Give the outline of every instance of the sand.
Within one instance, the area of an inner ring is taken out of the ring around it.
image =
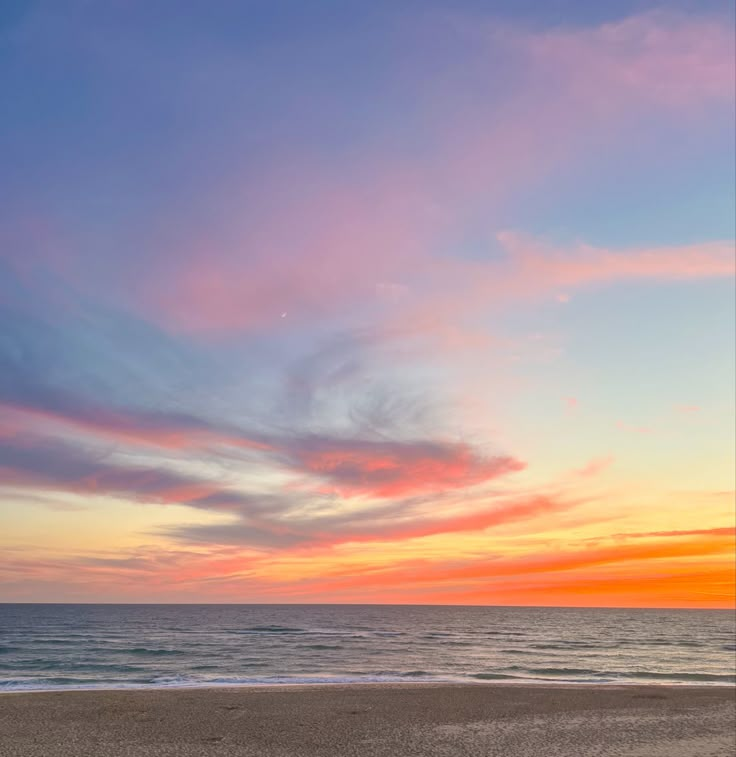
[[[734,688],[483,685],[398,685],[323,686],[35,693],[8,693],[0,695],[0,757],[341,757],[732,757],[736,752],[736,697]]]

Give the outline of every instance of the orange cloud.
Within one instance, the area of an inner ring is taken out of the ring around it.
[[[674,566],[670,564],[658,570],[648,566],[646,572],[636,569],[612,575],[600,575],[593,573],[538,577],[532,582],[514,582],[508,585],[497,583],[479,588],[440,593],[433,596],[433,601],[452,604],[485,604],[490,603],[565,606],[678,607],[733,608],[736,595],[735,575],[731,564],[722,562],[711,566]]]
[[[443,518],[431,518],[415,513],[404,519],[392,522],[371,524],[369,530],[350,529],[350,523],[342,533],[322,538],[317,537],[316,544],[320,546],[367,542],[400,542],[410,539],[446,534],[482,531],[497,526],[561,512],[574,507],[577,503],[564,501],[542,496],[536,496],[490,508],[467,512]]]
[[[482,580],[493,581],[529,575],[547,574],[597,568],[602,566],[619,564],[638,565],[633,569],[636,574],[646,575],[648,569],[642,566],[652,561],[675,561],[685,558],[733,555],[735,544],[733,535],[711,534],[703,538],[675,541],[671,540],[641,544],[627,544],[576,551],[537,555],[529,555],[513,558],[494,557],[490,559],[471,561],[464,564],[452,563],[427,563],[419,567],[390,569],[364,576],[347,576],[339,581],[320,585],[320,591],[364,588],[374,590],[381,587],[394,586],[413,587],[428,583],[443,585]],[[586,573],[579,573],[579,580],[585,582]]]
[[[720,527],[718,528],[692,529],[686,530],[673,530],[642,532],[626,533],[618,533],[602,537],[598,537],[589,540],[613,539],[637,538],[668,537],[701,536],[732,536],[736,535],[736,527]]]
[[[339,601],[475,604],[683,607],[732,607],[734,602],[733,529],[708,529],[700,538],[669,539],[640,545],[621,545],[547,555],[450,562],[425,558],[404,560],[399,565],[355,555],[339,557],[332,549],[273,556],[237,548],[208,548],[207,552],[184,549],[144,548],[121,554],[102,553],[75,557],[8,553],[0,568],[0,580],[6,596],[19,598],[62,586],[67,598],[141,597],[141,587],[144,583],[146,600],[163,599],[241,601]],[[299,578],[299,560],[317,561],[310,578]],[[280,568],[298,557],[288,575]]]

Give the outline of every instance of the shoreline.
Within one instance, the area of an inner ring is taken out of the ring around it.
[[[540,679],[498,680],[466,680],[433,679],[423,680],[409,680],[363,681],[354,680],[344,681],[313,681],[262,683],[246,683],[138,684],[110,686],[104,685],[69,687],[58,686],[47,688],[0,688],[0,697],[7,695],[57,694],[72,693],[157,692],[244,690],[289,690],[347,688],[365,688],[440,687],[521,687],[558,689],[558,688],[591,689],[648,688],[658,689],[662,688],[704,690],[736,690],[736,682],[692,682],[620,681],[590,682]]]
[[[14,691],[0,698],[0,757],[203,757],[458,757],[470,755],[521,757],[588,757],[718,757],[731,755],[736,737],[736,686],[580,684],[525,685],[496,682],[460,683],[402,682],[398,683],[316,684],[118,690]]]

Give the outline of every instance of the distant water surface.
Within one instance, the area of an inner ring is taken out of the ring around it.
[[[0,605],[0,690],[234,685],[319,682],[468,681],[735,684],[735,614],[721,611],[404,606],[264,605],[15,605]]]

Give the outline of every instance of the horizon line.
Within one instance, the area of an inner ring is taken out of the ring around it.
[[[57,602],[5,601],[0,599],[0,606],[9,605],[38,606],[85,606],[138,607],[142,606],[215,607],[231,606],[236,607],[423,607],[462,608],[511,609],[551,609],[602,610],[657,610],[670,611],[674,610],[736,612],[736,607],[649,606],[585,605],[509,605],[399,603],[320,603],[234,602]]]

